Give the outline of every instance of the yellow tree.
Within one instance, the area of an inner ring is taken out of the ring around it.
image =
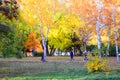
[[[69,46],[73,45],[72,39],[74,35],[74,32],[78,33],[77,32],[80,26],[81,28],[82,24],[81,26],[82,22],[80,23],[79,17],[77,15],[73,14],[68,14],[70,13],[65,14],[61,13],[57,13],[56,16],[58,15],[60,18],[61,19],[57,22],[58,24],[56,28],[51,30],[49,36],[49,45],[52,47],[59,49],[63,51],[64,50],[69,48],[67,47],[71,47]]]
[[[62,7],[64,7],[64,4],[62,3],[58,0],[34,0],[36,1],[32,0],[23,1],[25,0],[19,0],[19,2],[21,6],[21,12],[20,10],[21,15],[26,21],[26,22],[32,26],[32,28],[37,27],[37,29],[39,28],[42,39],[42,43],[44,48],[44,62],[46,59],[46,55],[47,51],[46,53],[47,48],[46,45],[47,47],[48,35],[49,30],[52,26],[52,28],[56,26],[57,22],[57,21],[58,20],[54,21],[52,19],[54,16],[55,12],[60,11],[65,11],[62,9],[66,9]]]

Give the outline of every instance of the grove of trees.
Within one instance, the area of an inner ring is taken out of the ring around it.
[[[0,54],[1,54],[5,57],[15,56],[19,58],[23,56],[24,51],[29,47],[31,49],[35,48],[35,46],[43,44],[42,45],[44,52],[44,60],[46,60],[46,55],[53,55],[56,50],[60,50],[64,52],[66,52],[73,48],[75,54],[77,49],[78,50],[78,54],[81,54],[81,52],[86,51],[91,51],[97,50],[98,52],[99,57],[103,57],[103,54],[113,56],[113,55],[117,57],[117,62],[119,62],[120,38],[120,0],[26,0],[28,1],[22,0],[0,0],[0,50]],[[31,39],[29,38],[32,33],[35,38]],[[31,46],[26,46],[29,45]]]

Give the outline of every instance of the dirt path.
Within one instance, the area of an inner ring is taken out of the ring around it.
[[[46,58],[47,62],[84,62],[83,57],[77,57],[75,56],[73,61],[70,60],[69,56],[64,56],[66,57],[62,56],[58,56],[54,57],[48,57]],[[6,59],[0,58],[0,62],[41,62],[41,58],[39,57],[27,57],[25,58],[19,59],[13,58],[11,58],[9,59],[10,58]],[[120,67],[120,63],[119,65],[116,61],[116,57],[109,57],[108,62],[112,67],[114,67],[112,66],[117,67],[115,66]]]

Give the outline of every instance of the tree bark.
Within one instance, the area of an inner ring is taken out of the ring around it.
[[[86,42],[87,41],[83,42],[84,50],[84,51],[88,51],[86,49]]]
[[[48,42],[47,44],[48,40],[49,27],[48,27],[46,35],[46,39],[43,34],[41,34],[43,47],[44,49],[43,61],[46,61],[46,57],[48,49]],[[43,28],[42,27],[42,29],[43,29]]]
[[[116,23],[115,12],[115,8],[113,4],[112,6],[112,18],[114,29],[114,34],[116,46],[116,56],[118,64],[119,62],[119,58],[118,45],[118,41],[117,32]]]
[[[52,47],[50,51],[50,56],[53,56],[56,49]]]
[[[118,46],[118,42],[117,31],[116,26],[116,22],[115,18],[113,18],[114,28],[114,34],[116,46],[116,52],[117,62],[119,62],[119,57]]]
[[[46,41],[46,53],[49,57],[48,45],[48,41]]]
[[[42,42],[44,50],[43,61],[46,61],[46,42],[44,38],[43,34],[41,35],[42,37]]]
[[[96,22],[96,27],[97,35],[98,47],[98,54],[101,59],[101,41],[100,28],[100,22],[99,24],[100,18],[100,8],[101,10],[100,4],[100,0],[96,0],[98,1],[97,7],[98,11],[98,16]]]
[[[108,26],[108,44],[106,52],[106,55],[109,55],[110,43],[110,33],[111,35],[110,29],[111,31],[110,26]]]
[[[98,47],[98,52],[100,58],[101,56],[101,40],[100,29],[98,25],[98,22],[96,25],[97,35]]]

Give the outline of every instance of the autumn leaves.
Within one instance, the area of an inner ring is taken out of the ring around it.
[[[47,36],[49,40],[46,40],[46,42],[49,41],[49,45],[54,45],[54,48],[59,48],[64,49],[64,47],[63,46],[69,45],[67,47],[71,45],[70,34],[72,34],[76,31],[76,35],[79,36],[80,40],[84,40],[81,35],[80,36],[79,30],[83,30],[80,28],[85,28],[89,30],[93,36],[97,36],[98,48],[99,49],[101,49],[101,43],[104,42],[101,38],[105,37],[109,37],[105,35],[101,32],[107,33],[104,31],[108,30],[108,27],[110,27],[115,29],[115,26],[113,27],[113,21],[112,17],[113,13],[112,8],[113,10],[113,6],[117,9],[119,5],[120,1],[120,0],[62,0],[64,1],[58,0],[38,0],[36,1],[32,0],[28,0],[27,2],[22,0],[20,3],[23,8],[21,11],[21,15],[33,28],[37,25],[41,26],[39,27],[43,27],[45,28],[39,31],[41,32],[43,31],[42,35],[45,35],[42,37],[47,38]],[[114,19],[118,19],[119,16],[118,12],[115,11],[114,13],[115,15]],[[118,24],[117,26],[116,24],[116,31],[119,27]],[[93,42],[97,41],[96,40],[95,37]],[[46,34],[47,31],[49,31],[49,34]],[[100,53],[99,51],[99,55],[101,55]],[[117,20],[117,21],[118,22],[120,20]],[[62,33],[59,32],[62,31]],[[88,39],[89,41],[91,40],[89,39]],[[68,37],[63,37],[66,36]],[[112,32],[114,32],[113,30]],[[58,42],[59,44],[57,44]],[[62,44],[60,44],[61,42]],[[63,43],[64,45],[62,45]],[[61,45],[62,47],[60,47]],[[57,43],[54,43],[55,42]],[[66,42],[68,43],[65,43]]]

